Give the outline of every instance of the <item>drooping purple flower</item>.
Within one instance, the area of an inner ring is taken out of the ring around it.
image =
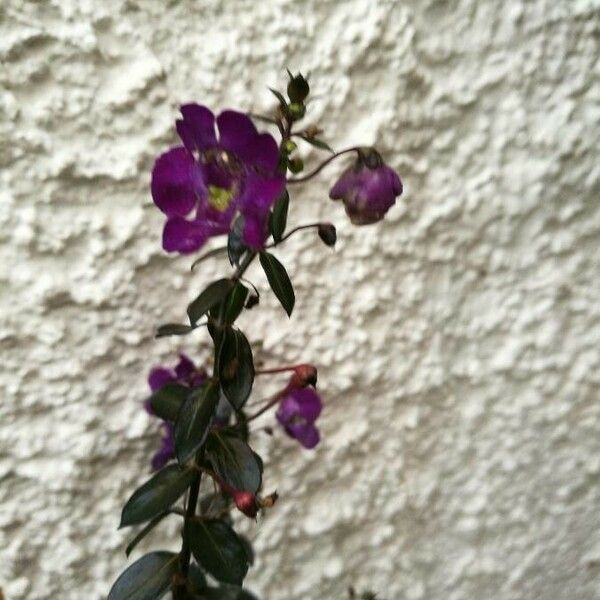
[[[225,110],[216,118],[208,108],[197,104],[186,104],[181,107],[182,119],[176,121],[176,129],[184,145],[169,149],[157,159],[152,172],[151,192],[156,206],[168,216],[163,232],[163,248],[170,252],[189,253],[197,250],[211,237],[228,233],[236,215],[241,214],[244,223],[242,237],[245,244],[255,249],[261,249],[266,241],[269,210],[285,188],[285,175],[279,172],[279,150],[275,139],[268,133],[260,134],[248,116],[232,110]]]
[[[320,435],[315,423],[322,410],[322,402],[315,390],[309,387],[299,389],[291,389],[281,400],[276,415],[277,419],[288,435],[298,440],[307,449],[314,448],[320,440]]]
[[[174,382],[191,387],[200,386],[207,378],[206,371],[202,368],[198,368],[189,357],[182,353],[179,357],[179,361],[173,369],[160,366],[152,369],[148,378],[149,386],[152,392],[156,392],[167,383]],[[151,464],[154,470],[160,469],[170,460],[175,457],[174,436],[173,424],[164,420],[161,424],[161,445],[152,458]],[[143,404],[148,414],[154,415],[149,399]]]
[[[352,223],[356,225],[364,225],[374,223],[381,220],[389,209],[395,202],[396,197],[402,195],[403,187],[400,178],[396,172],[384,163],[380,155],[373,148],[359,152],[359,156],[355,163],[344,172],[329,192],[329,197],[333,200],[342,200]]]

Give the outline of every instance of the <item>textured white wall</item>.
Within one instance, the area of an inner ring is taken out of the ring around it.
[[[285,66],[311,71],[315,98],[310,114],[323,122],[334,146],[375,141],[406,182],[406,194],[380,227],[352,229],[339,206],[327,201],[327,186],[343,165],[329,169],[312,189],[294,197],[293,223],[321,216],[338,224],[340,241],[334,254],[304,234],[278,252],[292,272],[299,302],[290,323],[272,298],[242,322],[254,341],[264,336],[264,355],[271,364],[282,358],[317,362],[327,407],[321,422],[324,440],[316,452],[303,452],[283,435],[256,439],[268,462],[266,488],[280,491],[280,503],[256,526],[248,526],[259,554],[248,583],[267,600],[344,599],[347,585],[370,586],[390,600],[560,600],[591,600],[600,594],[600,290],[599,39],[600,3],[596,0],[494,0],[312,1],[3,0],[0,7],[0,233],[1,239],[0,584],[9,600],[101,598],[126,563],[123,551],[128,532],[116,532],[121,504],[147,474],[147,460],[157,441],[156,426],[139,408],[149,366],[172,358],[180,346],[193,354],[206,339],[153,340],[153,325],[180,318],[188,301],[218,269],[209,266],[190,277],[190,259],[166,257],[158,245],[163,218],[150,204],[148,181],[153,158],[175,139],[173,124],[179,102],[197,100],[215,107],[264,108],[273,104],[265,86],[283,84]],[[160,529],[170,545],[178,545],[174,521]],[[254,269],[254,279],[265,289],[264,277]]]

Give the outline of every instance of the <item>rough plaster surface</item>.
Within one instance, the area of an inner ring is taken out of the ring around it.
[[[284,357],[318,363],[327,408],[322,418],[323,444],[314,452],[304,452],[282,435],[256,438],[268,460],[266,489],[278,488],[282,500],[258,525],[246,526],[259,552],[248,583],[267,600],[344,599],[346,586],[372,587],[388,599],[591,600],[600,596],[600,327],[599,2],[577,0],[331,1],[37,1],[3,0],[0,9],[0,232],[1,239],[0,584],[8,600],[101,598],[126,563],[123,551],[129,533],[116,531],[121,504],[147,474],[148,457],[157,441],[156,425],[139,409],[150,365],[171,359],[180,346],[195,355],[204,337],[178,342],[152,339],[153,325],[180,318],[190,297],[218,270],[210,266],[190,277],[189,259],[166,257],[159,248],[160,214],[149,205],[148,182],[153,156],[175,140],[173,123],[178,103],[195,99],[217,107],[266,108],[272,103],[265,86],[281,84],[286,65],[311,71],[316,97],[310,111],[325,125],[335,146],[375,140],[406,181],[406,194],[381,227],[352,229],[339,206],[326,201],[327,185],[343,165],[330,168],[310,192],[295,194],[292,222],[318,217],[332,219],[339,227],[339,248],[333,254],[304,234],[278,252],[292,271],[299,301],[290,323],[271,298],[243,323],[253,340],[264,339],[263,359],[273,365]],[[159,530],[167,546],[177,547],[178,530],[172,521]],[[263,277],[255,270],[252,276],[269,298]]]

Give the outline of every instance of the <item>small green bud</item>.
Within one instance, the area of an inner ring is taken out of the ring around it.
[[[292,140],[286,140],[283,145],[282,149],[285,154],[290,154],[297,149],[297,144]]]
[[[298,120],[305,116],[306,108],[303,104],[295,102],[289,105],[288,110],[290,117],[294,120]]]
[[[292,103],[303,103],[309,94],[310,90],[309,84],[302,74],[300,73],[294,76],[288,71],[290,78],[287,88],[288,97],[289,97]]]
[[[298,157],[297,157],[290,159],[288,162],[288,167],[291,172],[295,174],[300,172],[304,169],[304,164],[302,159]]]

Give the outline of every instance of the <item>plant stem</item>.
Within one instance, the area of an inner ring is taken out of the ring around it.
[[[174,591],[174,597],[179,598],[185,589],[191,557],[190,541],[189,536],[189,526],[195,515],[196,507],[198,499],[201,479],[201,473],[199,472],[195,476],[190,486],[190,491],[184,519],[182,547],[179,560],[180,564],[180,573],[182,577],[183,583],[180,583]]]
[[[301,177],[288,179],[287,182],[288,184],[292,184],[304,182],[312,178],[318,174],[321,170],[331,162],[340,156],[351,152],[355,152],[359,153],[362,149],[359,147],[351,147],[338,152],[334,154],[326,159],[316,168],[311,172]]]
[[[254,375],[273,374],[280,373],[294,370],[298,365],[290,365],[292,366],[287,366],[275,368],[265,369],[256,370]]]
[[[185,517],[184,530],[184,537],[182,551],[182,574],[186,576],[189,569],[190,556],[189,537],[186,530],[189,526],[189,522],[194,518],[198,499],[201,479],[201,473],[199,472],[195,477],[190,486],[190,493]]]
[[[318,228],[322,223],[314,223],[298,226],[291,230],[278,241],[280,242],[274,242],[264,247],[266,248],[271,248],[276,246],[286,240],[292,235],[297,232],[301,230],[312,228]]]
[[[247,254],[236,271],[232,277],[236,281],[240,279],[257,255],[257,252],[254,251]]]
[[[287,386],[282,390],[281,390],[274,395],[263,407],[248,417],[247,416],[246,422],[249,422],[257,418],[274,406],[278,403],[283,395],[287,391],[288,387]]]

